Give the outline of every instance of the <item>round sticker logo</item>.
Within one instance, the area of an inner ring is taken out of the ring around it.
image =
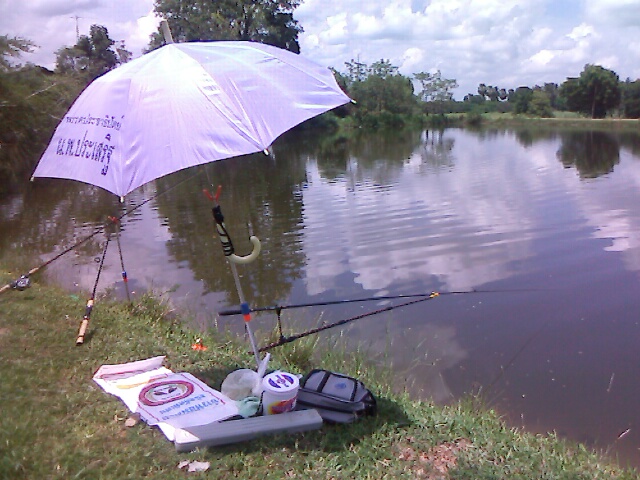
[[[188,397],[194,392],[194,387],[192,383],[182,380],[167,381],[154,383],[143,388],[139,395],[139,401],[145,405],[150,406],[158,406]]]
[[[268,383],[273,387],[277,389],[286,388],[291,387],[294,383],[294,379],[290,375],[284,374],[278,374],[268,379]]]

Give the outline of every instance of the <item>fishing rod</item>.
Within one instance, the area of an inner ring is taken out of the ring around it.
[[[109,220],[112,221],[115,226],[115,230],[116,238],[121,267],[121,274],[123,281],[124,286],[126,293],[128,302],[131,303],[131,298],[128,285],[128,276],[125,268],[120,239],[120,232],[121,228],[120,222],[117,218],[113,217],[109,217]]]
[[[301,333],[288,336],[284,336],[280,328],[280,339],[259,349],[260,352],[267,351],[271,349],[294,341],[301,338],[311,335],[316,334],[329,329],[344,325],[351,322],[374,315],[387,312],[395,309],[431,300],[438,297],[443,294],[436,292],[432,292],[427,296],[423,295],[422,298],[415,299],[401,304],[388,306],[369,312],[361,314],[318,327]]]
[[[430,300],[443,295],[453,295],[479,293],[492,293],[523,292],[532,291],[533,289],[486,290],[474,290],[458,291],[435,292],[420,294],[411,294],[387,296],[371,297],[356,299],[351,299],[329,302],[321,302],[274,307],[263,307],[257,308],[253,311],[266,311],[271,310],[276,312],[277,316],[277,325],[279,333],[279,340],[261,348],[260,352],[266,351],[271,349],[310,335],[314,334],[364,318],[396,309]],[[292,308],[349,303],[361,301],[386,300],[400,299],[401,298],[417,298],[397,305],[391,305],[369,312],[361,314],[318,327],[301,333],[288,336],[284,335],[282,330],[281,313],[283,309]],[[219,314],[231,315],[235,313],[235,309],[231,309]]]
[[[10,289],[24,290],[30,286],[30,276],[36,273],[66,254],[83,244],[98,234],[102,232],[104,227],[100,227],[88,236],[67,248],[49,260],[38,266],[33,268],[14,281],[7,284],[0,288],[0,294]]]
[[[110,235],[107,231],[107,238],[103,250],[98,271],[91,296],[87,302],[84,315],[81,323],[76,341],[77,346],[83,345],[87,328],[89,323],[95,300],[99,280],[103,267],[110,239]]]
[[[427,297],[431,296],[435,292],[428,293],[404,294],[385,296],[381,296],[351,299],[346,299],[331,301],[314,302],[285,305],[278,305],[250,308],[251,312],[275,311],[276,312],[288,309],[301,308],[319,306],[326,306],[371,301],[390,300]],[[473,290],[439,292],[439,295],[453,295],[479,293],[498,293],[521,292],[532,291],[527,289],[519,290],[509,289],[511,290],[485,290],[471,289]],[[218,311],[219,316],[229,316],[243,313],[240,308],[231,308]]]
[[[104,231],[105,225],[99,227],[92,233],[67,248],[49,260],[31,269],[26,273],[22,275],[17,279],[1,287],[0,288],[0,294],[11,289],[22,291],[30,287],[30,276],[36,273],[55,261],[93,238]],[[151,201],[166,193],[199,174],[197,171],[196,173],[180,181],[163,191],[156,194],[145,200],[136,206],[124,212],[121,216],[116,218],[118,222]],[[114,217],[109,217],[112,222]]]

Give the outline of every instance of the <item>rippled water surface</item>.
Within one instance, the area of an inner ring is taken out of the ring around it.
[[[373,364],[392,361],[399,386],[441,402],[478,390],[513,423],[535,431],[551,431],[618,454],[625,460],[639,466],[640,430],[637,406],[640,393],[640,276],[640,137],[637,133],[559,130],[483,130],[475,132],[453,129],[442,131],[412,131],[365,135],[350,140],[318,139],[308,133],[292,134],[276,143],[272,159],[259,155],[224,161],[173,174],[134,192],[121,206],[110,194],[71,181],[39,180],[22,193],[0,199],[0,256],[40,264],[87,236],[110,215],[118,215],[140,206],[122,219],[122,257],[134,292],[152,289],[166,293],[176,305],[188,311],[196,327],[242,328],[238,317],[218,317],[217,311],[239,303],[232,277],[212,228],[211,205],[200,191],[222,184],[221,204],[239,255],[249,253],[247,223],[261,240],[264,250],[256,262],[240,268],[242,286],[252,306],[286,305],[438,291],[442,295],[427,301],[368,317],[322,334],[325,342],[342,333],[351,345],[365,344]],[[46,268],[46,274],[76,290],[92,290],[105,237],[101,233]],[[404,300],[355,303],[284,310],[284,333],[296,333],[321,323],[342,320]],[[111,241],[98,289],[124,294],[117,244]],[[274,313],[259,314],[254,326],[262,336],[275,327]],[[99,323],[99,303],[94,314]]]

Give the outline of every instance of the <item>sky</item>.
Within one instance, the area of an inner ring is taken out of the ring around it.
[[[568,77],[578,76],[586,64],[596,64],[615,71],[622,80],[640,78],[640,0],[303,0],[294,15],[304,30],[300,37],[301,55],[346,73],[345,62],[355,59],[367,64],[383,59],[398,67],[403,75],[440,70],[443,77],[456,80],[459,86],[453,93],[459,101],[468,93],[476,93],[480,83],[508,89],[551,82],[560,84]],[[105,25],[113,41],[123,41],[135,57],[140,56],[159,20],[153,14],[153,0],[0,0],[0,35],[19,36],[30,40],[40,47],[33,53],[24,55],[21,60],[52,68],[55,64],[55,50],[76,43],[76,25],[80,34],[88,34],[91,24]]]

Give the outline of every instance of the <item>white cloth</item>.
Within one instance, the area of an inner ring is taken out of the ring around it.
[[[236,403],[220,392],[211,388],[189,373],[175,373],[162,366],[164,356],[117,365],[102,365],[94,375],[94,381],[107,392],[120,398],[132,413],[139,413],[141,418],[150,425],[157,425],[172,442],[175,437],[175,429],[204,425],[223,420],[238,414]]]

